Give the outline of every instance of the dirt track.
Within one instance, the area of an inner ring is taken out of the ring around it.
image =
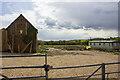
[[[75,55],[69,54],[71,55],[60,55],[52,56],[48,56],[48,64],[54,66],[52,67],[69,66],[82,65],[97,64],[113,62],[118,62],[118,55],[114,55],[109,53],[96,51],[69,51],[71,54],[71,52],[74,53],[83,53],[81,54]],[[25,57],[27,58],[6,58],[2,59],[2,67],[15,66],[31,66],[40,65],[44,65],[44,57],[29,57],[31,58]],[[92,67],[90,68],[86,67],[88,68],[84,68],[68,69],[54,70],[50,70],[49,72],[49,76],[50,78],[63,77],[67,77],[83,75],[92,74],[92,72],[93,72],[99,67]],[[44,69],[18,69],[12,70],[13,69],[9,70],[3,70],[2,73],[8,77],[15,77],[32,76],[36,76],[43,75],[45,74]],[[106,72],[118,71],[118,65],[108,65],[110,66],[106,66]],[[113,75],[108,75],[109,78],[116,78],[119,76],[116,74],[111,74]],[[102,76],[97,76],[95,77],[99,78]],[[99,70],[98,73],[101,73],[101,70]],[[3,53],[6,54],[8,53]],[[66,52],[65,50],[64,52]]]

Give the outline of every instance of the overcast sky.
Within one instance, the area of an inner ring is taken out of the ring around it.
[[[98,2],[94,0],[90,2],[89,2],[86,0],[85,1],[87,2],[81,2],[79,1],[75,2],[75,0],[71,0],[66,2],[57,0],[58,1],[49,2],[48,0],[44,0],[36,1],[38,0],[34,0],[30,2],[2,2],[0,3],[2,6],[0,7],[2,10],[2,12],[0,12],[0,22],[3,24],[0,24],[0,28],[5,28],[21,14],[23,14],[38,30],[38,39],[41,40],[60,40],[87,39],[91,37],[92,38],[99,38],[104,37],[102,38],[110,37],[114,37],[118,36],[118,4],[117,0],[113,2],[113,0],[107,0],[107,2]]]

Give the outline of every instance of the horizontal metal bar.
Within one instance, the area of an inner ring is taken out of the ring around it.
[[[116,72],[112,72],[106,73],[104,74],[111,74],[116,73],[120,73],[120,71]]]
[[[21,66],[19,67],[0,67],[0,69],[13,69],[26,68],[44,68],[44,66]]]
[[[36,57],[45,56],[47,55],[1,55],[0,58],[4,58],[17,57]]]
[[[79,66],[75,66],[63,67],[54,67],[51,69],[62,69],[75,68],[86,67],[99,66],[102,64],[94,64],[92,65],[87,65]]]
[[[106,65],[116,64],[120,64],[120,62],[115,62],[111,63],[103,63]]]
[[[104,74],[109,74],[120,73],[120,72],[109,72],[107,73]],[[94,74],[96,75],[92,75],[94,76],[103,75],[101,74]]]
[[[75,66],[63,67],[54,67],[51,69],[64,69],[75,68],[86,67],[99,66],[103,64],[94,64],[92,65],[87,65],[79,66]],[[120,62],[116,62],[112,63],[103,63],[106,65],[116,64],[120,64]]]
[[[36,78],[42,78],[47,76],[33,76],[31,77],[22,77],[10,78],[2,78],[2,80],[6,80],[15,79],[23,79]]]
[[[23,77],[11,78],[4,78],[1,80],[12,79],[23,79],[34,78],[38,78],[42,77],[40,78],[45,77],[47,76],[34,76],[32,77]],[[70,77],[58,78],[49,78],[49,80],[61,79],[65,79],[74,78],[87,77],[91,75],[83,75],[85,76],[80,76]],[[107,74],[120,73],[120,72],[111,72],[107,73],[104,74]],[[94,74],[96,75],[92,75],[94,76],[103,75],[101,74]]]
[[[58,78],[49,78],[49,80],[53,80],[62,79],[67,79],[76,78],[87,77],[91,75],[85,75],[83,76],[78,76],[70,77]],[[110,72],[108,73],[104,73],[107,74],[111,74],[116,73],[120,73],[120,72]],[[95,74],[92,76],[96,76],[101,75],[103,74]]]

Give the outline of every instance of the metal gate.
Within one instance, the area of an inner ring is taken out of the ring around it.
[[[111,72],[107,73],[105,72],[105,65],[119,64],[120,64],[120,62],[115,62],[113,63],[107,63],[97,64],[87,65],[79,66],[75,66],[61,67],[57,67],[51,68],[51,70],[54,69],[67,69],[76,68],[89,67],[98,66],[98,69],[93,72],[93,73],[89,75],[79,76],[70,77],[56,78],[51,78],[51,80],[57,79],[55,80],[60,79],[69,79],[78,78],[87,77],[87,78],[83,80],[89,80],[92,76],[96,76],[101,75],[101,79],[104,80],[105,80],[105,75],[108,74],[107,75],[115,73],[120,73],[120,71],[115,72]],[[100,70],[101,69],[102,69],[102,73],[100,74],[95,74],[96,72]]]
[[[46,72],[46,75],[44,76],[36,76],[26,77],[22,77],[8,78],[7,76],[0,74],[0,76],[5,77],[1,79],[3,80],[7,80],[18,79],[23,79],[36,78],[44,78],[48,79],[48,73],[47,69],[49,66],[47,64],[47,55],[8,55],[10,56],[7,55],[5,56],[0,56],[0,58],[7,58],[20,57],[45,57],[45,60],[44,65],[38,66],[26,66],[12,67],[0,67],[0,69],[15,69],[28,68],[44,68]]]
[[[43,57],[41,56],[45,57],[45,63],[44,61],[45,64],[41,66],[28,66],[14,67],[0,67],[0,69],[13,69],[28,68],[44,68],[45,72],[45,75],[43,76],[36,76],[26,77],[22,77],[8,78],[7,76],[0,74],[0,75],[5,78],[2,78],[2,80],[6,80],[19,79],[23,79],[38,78],[46,78],[44,79],[49,80],[47,79],[51,80],[66,79],[79,78],[84,77],[88,77],[84,80],[88,80],[93,76],[102,75],[101,78],[103,80],[105,80],[105,75],[108,74],[106,75],[116,73],[120,73],[120,71],[115,72],[111,72],[107,73],[105,71],[105,65],[107,65],[120,64],[120,62],[108,63],[96,64],[90,65],[76,66],[61,67],[53,67],[47,64],[47,55],[10,55],[8,56],[0,56],[0,58],[4,58],[19,57]],[[67,69],[76,68],[89,67],[93,67],[94,66],[98,66],[98,69],[94,71],[91,75],[78,76],[70,77],[56,78],[48,78],[48,74],[49,70],[60,69]],[[102,73],[100,74],[94,74],[99,70],[102,69]]]

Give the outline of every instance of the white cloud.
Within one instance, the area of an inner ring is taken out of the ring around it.
[[[89,30],[79,29],[80,30],[68,29],[70,30],[66,29],[43,29],[39,30],[39,32],[40,34],[38,36],[40,40],[64,40],[79,39],[87,39],[91,37],[92,38],[102,38],[113,37],[117,37],[117,34],[119,34],[115,31],[107,30],[109,31],[103,30],[99,30],[97,31],[93,29]]]
[[[0,15],[0,21],[1,25],[0,23],[0,28],[7,28],[19,15],[22,14],[34,25],[36,25],[36,16],[34,12],[34,11],[29,10],[23,11],[25,10],[22,11],[19,13],[20,12],[11,14]]]
[[[5,28],[14,20],[22,13],[35,27],[39,30],[38,37],[40,40],[60,40],[77,39],[84,39],[92,37],[93,38],[97,37],[101,38],[106,37],[114,37],[118,34],[116,30],[105,30],[103,29],[97,30],[90,27],[89,30],[85,30],[88,29],[84,27],[87,27],[82,25],[77,24],[77,20],[78,22],[82,22],[82,20],[75,14],[74,14],[75,12],[69,12],[71,11],[66,9],[68,8],[65,8],[69,6],[64,6],[61,8],[60,8],[57,6],[51,6],[52,2],[50,4],[48,0],[42,0],[38,2],[34,2],[33,10],[25,10],[23,9],[22,11],[15,13],[17,12],[10,14],[6,14],[2,16],[0,16],[0,20],[2,17],[2,25],[0,25],[0,28],[5,27]],[[52,24],[50,23],[54,24],[52,28],[49,27],[49,24]],[[78,9],[74,10],[76,11]],[[90,23],[92,21],[91,19]],[[49,23],[48,24],[48,25],[45,24]],[[37,0],[32,0],[35,1]],[[86,15],[87,16],[88,12]],[[63,26],[62,28],[60,27]]]
[[[24,10],[20,13],[24,15],[23,16],[29,20],[31,24],[32,23],[34,25],[38,24],[35,22],[37,21],[36,18],[36,13],[35,12],[31,10],[28,10],[24,11]]]
[[[67,28],[68,28],[69,25],[69,29],[70,28],[74,27],[73,28],[77,25],[77,26],[81,26],[83,25],[89,28],[90,27],[94,27],[92,28],[98,29],[96,28],[100,29],[100,27],[106,29],[117,29],[117,19],[118,21],[117,16],[118,18],[117,13],[117,3],[66,3],[62,2],[62,3],[49,2],[49,0],[43,1],[45,0],[40,0],[38,3],[37,0],[32,0],[35,1],[34,6],[35,4],[34,10],[36,14],[37,12],[37,16],[40,18],[36,20],[39,21],[38,24],[40,23],[47,24],[44,21],[48,18],[49,18],[53,21],[56,21],[56,23],[58,27],[63,26]],[[71,23],[69,24],[66,23]]]
[[[40,1],[47,2],[118,2],[120,0],[33,0],[31,1],[40,2]]]
[[[19,14],[13,13],[15,14],[7,14],[3,16],[0,16],[0,24],[1,22],[0,27],[0,28],[4,28],[8,27],[13,20],[15,20],[18,15]]]
[[[47,2],[118,2],[120,0],[0,0],[2,2],[30,2],[34,1],[38,2],[42,1]]]

